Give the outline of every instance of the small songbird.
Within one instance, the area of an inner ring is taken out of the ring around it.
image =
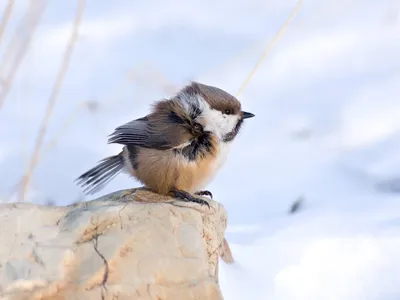
[[[231,144],[241,129],[244,120],[255,116],[251,113],[242,111],[240,102],[234,96],[219,88],[195,82],[191,82],[171,98],[158,101],[153,105],[151,113],[144,117],[134,120],[116,128],[109,138],[108,143],[115,143],[124,145],[122,150],[119,154],[105,158],[94,167],[80,176],[77,180],[81,186],[85,188],[85,194],[91,194],[99,190],[104,186],[120,172],[128,173],[144,184],[147,188],[157,193],[174,197],[180,200],[209,205],[206,201],[195,196],[209,195],[212,199],[212,193],[203,189],[213,178],[218,170],[225,161]]]

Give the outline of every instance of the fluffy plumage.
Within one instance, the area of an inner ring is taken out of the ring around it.
[[[122,151],[117,155],[104,159],[96,166],[79,177],[78,181],[85,188],[85,192],[90,193],[98,191],[120,172],[126,171],[152,190],[161,194],[185,195],[189,197],[186,193],[195,193],[206,186],[224,162],[229,150],[229,146],[239,132],[244,119],[253,117],[253,114],[242,111],[240,102],[230,94],[218,88],[193,82],[176,93],[174,97],[155,102],[150,113],[146,116],[129,122],[118,127],[109,137],[108,142],[120,144],[124,146]]]

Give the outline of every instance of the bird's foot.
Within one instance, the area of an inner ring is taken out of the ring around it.
[[[210,207],[209,203],[206,201],[202,199],[195,197],[189,193],[181,190],[177,190],[175,189],[170,192],[170,193],[172,196],[182,201],[188,202],[192,202],[197,203],[202,205],[206,205],[209,207]]]
[[[212,200],[213,198],[213,196],[211,192],[207,190],[202,190],[204,191],[199,191],[195,192],[195,195],[204,196],[209,196]]]

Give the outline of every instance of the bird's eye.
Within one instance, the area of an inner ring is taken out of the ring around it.
[[[226,109],[224,112],[225,114],[230,115],[231,114],[231,110],[230,109]]]
[[[197,131],[201,131],[202,130],[202,126],[200,124],[196,123],[194,125],[194,129]]]

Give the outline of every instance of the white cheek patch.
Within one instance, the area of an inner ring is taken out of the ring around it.
[[[226,128],[228,129],[225,133],[224,131],[224,135],[230,132],[235,128],[237,123],[239,119],[239,116],[235,115],[227,115],[226,118]]]
[[[227,134],[233,130],[237,123],[239,117],[236,115],[225,115],[221,112],[213,109],[208,105],[204,108],[202,116],[205,120],[206,125],[204,129],[207,131],[210,131],[214,133],[221,139]]]
[[[202,112],[199,118],[203,120],[199,122],[204,126],[204,130],[214,133],[221,141],[224,136],[232,131],[238,122],[239,116],[235,115],[225,115],[220,111],[211,108],[209,104],[199,95],[189,95],[183,94],[179,97],[184,108],[189,111],[190,109],[190,104],[196,103],[195,104]]]

